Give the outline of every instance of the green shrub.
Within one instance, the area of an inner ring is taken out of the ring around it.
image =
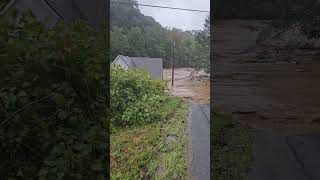
[[[25,12],[18,21],[12,24],[3,21],[0,25],[0,136],[0,179],[103,179],[104,175],[108,173],[106,165],[108,132],[107,127],[108,121],[106,104],[108,91],[107,77],[107,58],[105,33],[95,31],[82,22],[70,24],[59,23],[50,30],[38,22],[30,12]]]
[[[123,121],[128,125],[135,125],[133,124],[140,125],[146,123],[151,123],[160,120],[162,117],[162,113],[163,112],[159,111],[161,106],[162,106],[164,101],[166,100],[166,96],[148,94],[142,97],[141,100],[132,105],[132,107],[126,109],[126,110],[122,116],[122,121]]]
[[[164,81],[160,80],[152,80],[149,74],[145,71],[138,70],[134,69],[130,69],[126,70],[120,67],[116,66],[112,66],[110,72],[111,70],[110,81],[111,87],[110,91],[111,99],[111,127],[114,128],[119,127],[123,127],[135,125],[139,125],[152,122],[157,121],[161,119],[161,112],[157,111],[166,99],[167,97],[164,91],[165,85]]]

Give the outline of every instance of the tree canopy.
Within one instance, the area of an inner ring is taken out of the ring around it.
[[[210,37],[209,28],[210,25],[209,20],[209,15],[204,25],[204,29],[199,31],[186,31],[175,28],[167,28],[163,27],[151,17],[143,15],[138,8],[136,1],[132,0],[121,1],[132,5],[124,4],[119,4],[115,3],[111,5],[111,46],[111,61],[113,61],[118,54],[130,56],[159,57],[164,59],[164,67],[167,68],[171,66],[173,47],[173,40],[175,43],[175,66],[180,67],[189,67],[209,69],[209,42]]]

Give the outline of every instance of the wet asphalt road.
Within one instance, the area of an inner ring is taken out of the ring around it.
[[[192,104],[190,108],[190,113],[188,118],[189,128],[190,155],[190,167],[192,178],[194,180],[209,180],[210,178],[210,120],[210,105]]]
[[[293,180],[320,180],[320,136],[311,135],[313,136],[282,136],[272,132],[264,130],[254,130],[253,133],[254,137],[253,146],[253,157],[254,159],[251,170],[249,174],[249,180],[286,180],[284,179]]]

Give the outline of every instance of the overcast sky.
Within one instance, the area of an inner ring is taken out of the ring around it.
[[[145,15],[152,17],[164,27],[173,27],[185,30],[198,30],[203,29],[203,25],[205,21],[205,19],[208,15],[208,13],[198,12],[194,12],[178,10],[166,9],[150,7],[139,6],[140,11]],[[210,0],[136,0],[141,4],[155,5],[162,6],[176,7],[190,9],[195,9],[209,11],[210,9]]]

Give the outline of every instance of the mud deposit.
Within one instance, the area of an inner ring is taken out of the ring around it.
[[[163,76],[164,80],[168,80],[168,88],[171,94],[181,97],[186,100],[194,103],[205,104],[209,103],[210,99],[210,85],[209,78],[205,78],[197,79],[191,73],[195,70],[192,68],[176,68],[174,74],[174,85],[172,88],[171,83],[172,69],[164,69],[163,72]]]
[[[315,51],[305,50],[285,50],[273,47],[258,47],[254,45],[257,38],[257,34],[244,27],[249,24],[256,24],[256,21],[250,21],[230,20],[228,21],[220,21],[213,25],[214,39],[212,43],[215,44],[211,50],[213,55],[212,57],[213,69],[212,76],[213,106],[216,111],[232,113],[243,123],[256,128],[266,128],[276,130],[283,133],[293,134],[320,133],[320,56]]]

